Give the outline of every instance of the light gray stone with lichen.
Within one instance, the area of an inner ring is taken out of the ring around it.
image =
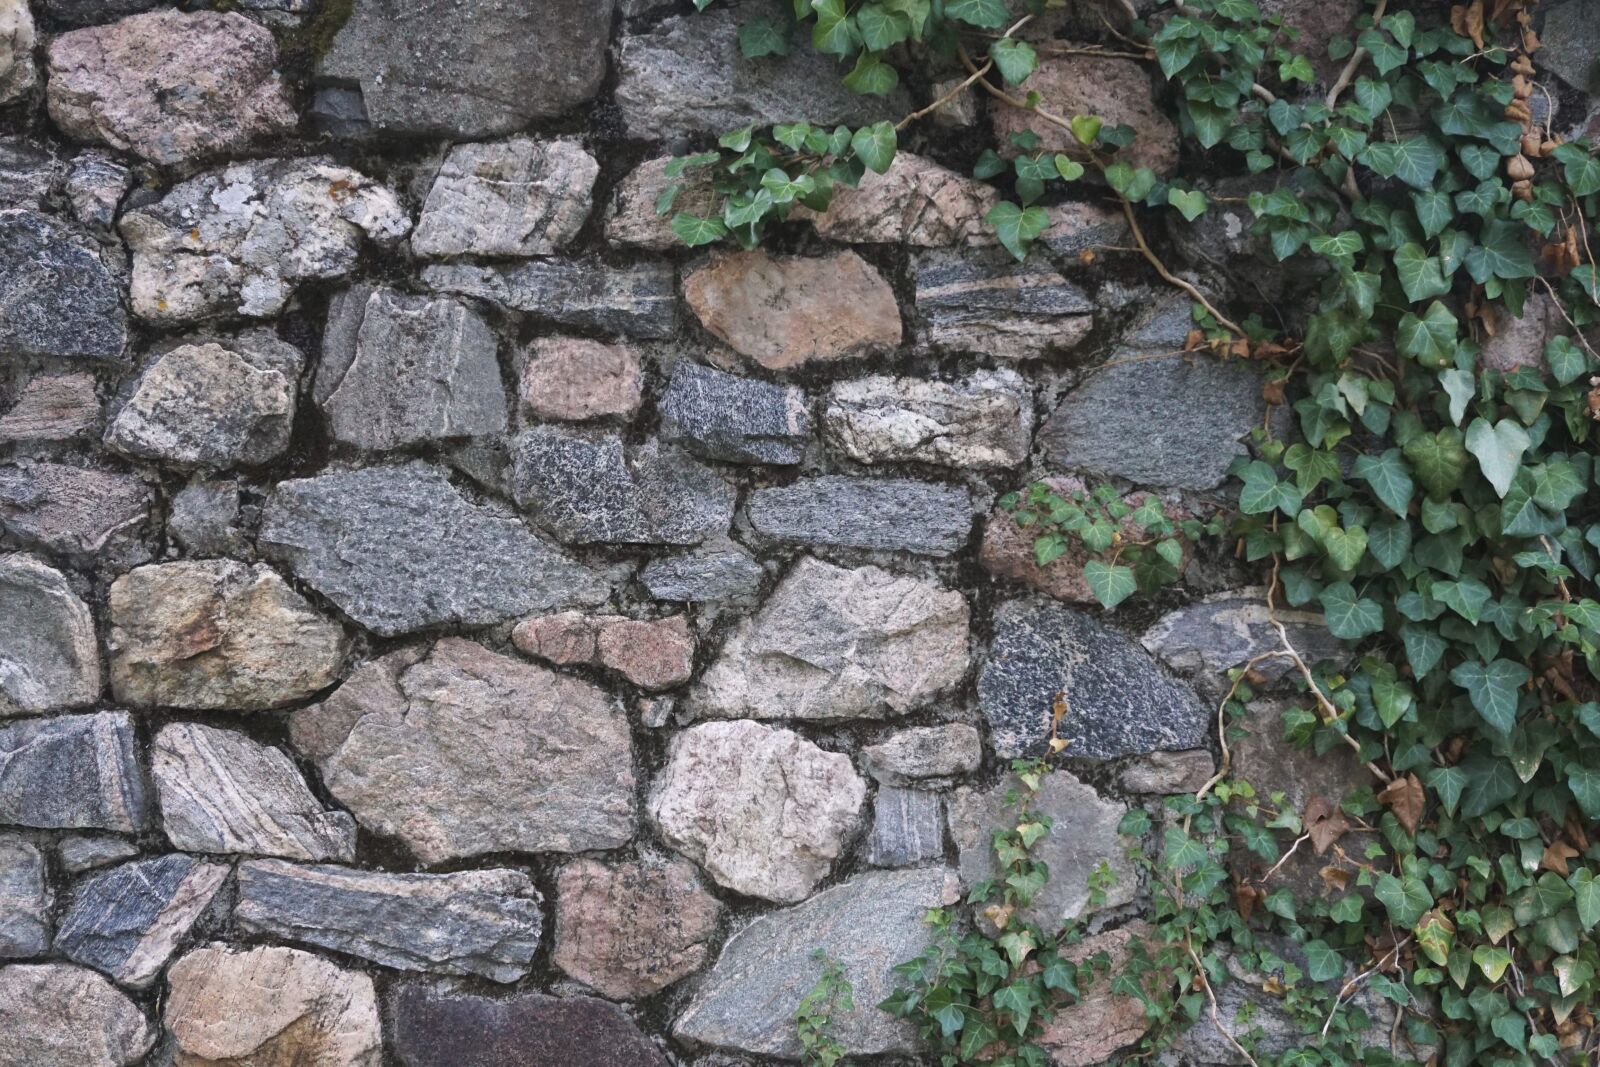
[[[447,154],[426,197],[411,243],[414,253],[429,258],[462,255],[501,256],[551,255],[572,241],[582,227],[592,205],[592,188],[600,167],[575,139],[538,140],[517,136],[504,142],[455,145]]]
[[[879,376],[839,383],[830,392],[822,413],[823,430],[831,447],[854,461],[865,463],[922,462],[967,469],[1007,468],[1023,462],[1030,452],[1033,421],[1032,396],[1026,381],[1012,370],[978,371],[968,378],[957,382]]]
[[[5,603],[6,625],[0,629],[0,716],[49,711],[94,703],[100,692],[100,659],[93,617],[87,605],[76,595],[64,575],[33,556],[19,553],[0,557],[0,603]]]

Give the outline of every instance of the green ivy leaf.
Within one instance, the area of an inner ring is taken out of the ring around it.
[[[1492,424],[1480,416],[1468,427],[1465,438],[1465,447],[1478,461],[1480,469],[1500,498],[1505,497],[1520,467],[1522,457],[1532,442],[1523,426],[1509,418]]]
[[[1008,201],[999,201],[985,216],[986,221],[995,228],[997,236],[1002,245],[1019,261],[1025,258],[1029,247],[1048,225],[1048,216],[1044,209],[1037,207],[1022,208]]]
[[[1492,945],[1478,945],[1472,952],[1472,961],[1490,982],[1498,982],[1513,961],[1510,952],[1504,948]]]
[[[883,51],[908,39],[911,33],[911,20],[907,14],[889,9],[883,4],[869,3],[860,7],[855,16],[864,47],[872,51]]]
[[[1581,868],[1569,875],[1568,882],[1575,895],[1575,902],[1579,921],[1585,931],[1592,930],[1600,921],[1600,883],[1590,868]]]
[[[1323,543],[1330,559],[1340,571],[1352,571],[1366,553],[1368,540],[1367,534],[1364,528],[1357,526],[1347,530],[1335,527],[1326,531],[1323,537]]]
[[[1440,302],[1434,301],[1422,317],[1408,312],[1402,318],[1396,330],[1396,344],[1401,353],[1412,357],[1425,366],[1444,368],[1452,362],[1456,348],[1459,323],[1455,316]]]
[[[771,55],[787,56],[790,50],[789,34],[791,29],[787,24],[781,25],[769,17],[755,17],[741,25],[738,32],[738,40],[741,53],[745,58],[758,58]]]
[[[1099,137],[1104,124],[1101,119],[1092,115],[1077,115],[1069,120],[1070,129],[1074,137],[1082,146],[1092,146]]]
[[[1445,499],[1458,488],[1468,466],[1468,454],[1463,446],[1460,432],[1452,428],[1445,428],[1434,434],[1421,433],[1406,442],[1403,452],[1424,491],[1435,500]]]
[[[1360,155],[1360,160],[1384,178],[1397,178],[1416,189],[1429,190],[1444,160],[1444,153],[1430,138],[1414,137],[1401,142],[1381,142],[1369,145]]]
[[[1192,222],[1207,210],[1207,199],[1204,192],[1196,190],[1182,191],[1175,188],[1168,191],[1168,203],[1179,211],[1187,221]]]
[[[1429,772],[1426,778],[1427,783],[1438,795],[1441,803],[1447,813],[1454,815],[1465,790],[1470,781],[1467,771],[1459,765],[1448,767],[1436,767]]]
[[[843,84],[854,92],[863,95],[887,95],[897,87],[900,78],[896,69],[871,52],[863,51],[858,57],[854,68],[842,78]]]
[[[1084,564],[1084,576],[1092,592],[1102,605],[1108,609],[1114,608],[1134,593],[1137,587],[1133,570],[1126,566],[1108,564],[1102,561],[1092,560]]]
[[[1409,50],[1390,40],[1376,29],[1369,29],[1362,32],[1357,38],[1357,46],[1367,50],[1380,74],[1386,75],[1404,64]]]
[[[1321,593],[1319,598],[1329,632],[1342,640],[1354,641],[1378,632],[1383,629],[1383,612],[1378,602],[1369,598],[1358,598],[1352,585],[1346,581],[1331,585]]]
[[[1270,465],[1258,460],[1247,465],[1241,476],[1243,484],[1240,491],[1240,510],[1246,514],[1262,514],[1277,510],[1292,518],[1301,506],[1302,494],[1292,482],[1280,481]]]
[[[1503,736],[1508,736],[1516,722],[1519,699],[1519,688],[1530,679],[1531,673],[1526,666],[1510,660],[1498,659],[1488,663],[1469,660],[1460,664],[1450,672],[1450,679],[1467,692],[1473,707],[1491,728]]]
[[[1309,977],[1314,981],[1325,982],[1341,977],[1345,971],[1342,958],[1325,942],[1320,939],[1315,939],[1305,943],[1303,947],[1307,960]]]
[[[844,0],[811,0],[816,19],[812,29],[812,42],[817,51],[827,54],[846,57],[854,53],[861,44],[860,34],[854,19],[847,14]]]
[[[1527,241],[1527,228],[1506,219],[1489,219],[1479,235],[1479,242],[1466,254],[1465,265],[1473,280],[1481,284],[1488,282],[1493,278],[1514,279],[1533,277],[1535,272]]]
[[[857,157],[869,170],[879,174],[886,173],[893,161],[897,147],[897,133],[892,123],[883,121],[870,126],[858,129],[851,138],[850,144]]]
[[[1422,227],[1425,237],[1431,239],[1443,231],[1455,217],[1449,194],[1436,190],[1427,190],[1411,193],[1418,220]]]
[[[1413,480],[1409,469],[1399,450],[1391,448],[1379,455],[1361,455],[1355,459],[1352,469],[1353,476],[1366,481],[1380,501],[1396,515],[1405,516],[1414,490]]]
[[[991,43],[988,54],[995,64],[1006,84],[1014,86],[1022,82],[1037,68],[1037,54],[1033,47],[1026,42],[1015,38],[1001,38]]]
[[[945,0],[944,12],[947,17],[959,20],[980,28],[990,29],[1002,26],[1009,16],[1004,0]]]
[[[1564,768],[1567,784],[1584,815],[1591,819],[1600,818],[1600,768],[1585,765],[1579,759],[1575,759]]]
[[[1385,873],[1380,876],[1374,888],[1374,897],[1384,905],[1392,922],[1405,929],[1413,929],[1422,917],[1434,904],[1433,897],[1421,879],[1409,876],[1401,878]]]
[[[1078,180],[1085,172],[1084,166],[1063,154],[1058,153],[1052,159],[1058,175],[1064,180],[1069,182]]]
[[[1567,144],[1559,147],[1555,153],[1555,158],[1562,163],[1565,180],[1575,196],[1581,197],[1600,192],[1600,163],[1578,144]]]
[[[671,220],[670,227],[685,245],[692,247],[709,244],[727,235],[727,229],[720,219],[704,218],[686,213],[680,212]]]
[[[1402,246],[1394,252],[1393,261],[1402,287],[1411,302],[1418,303],[1449,291],[1450,285],[1444,277],[1439,260],[1435,257],[1429,257],[1421,245],[1409,243]]]
[[[1426,677],[1442,659],[1447,647],[1443,639],[1433,629],[1407,622],[1401,628],[1402,642],[1414,675],[1419,679]]]

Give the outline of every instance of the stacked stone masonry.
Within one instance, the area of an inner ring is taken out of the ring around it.
[[[928,55],[889,99],[852,95],[823,56],[737,60],[737,24],[777,0],[737,0],[696,16],[687,0],[260,0],[175,6],[157,0],[0,0],[0,1067],[763,1067],[799,1057],[792,1016],[827,949],[856,988],[836,1033],[850,1054],[899,1065],[927,1063],[910,1028],[873,1008],[929,936],[921,915],[987,875],[1011,758],[1041,751],[1055,694],[1068,698],[1067,749],[1040,795],[1057,828],[1043,848],[1054,879],[1036,917],[1089,920],[1092,951],[1126,959],[1149,905],[1117,828],[1123,812],[1196,787],[1213,772],[1215,676],[1269,642],[1249,575],[1212,546],[1189,553],[1178,589],[1107,613],[1096,607],[1073,559],[1043,569],[998,498],[1044,477],[1067,489],[1108,482],[1197,515],[1212,510],[1265,407],[1251,368],[1183,354],[1188,305],[1149,275],[1093,187],[1058,205],[1033,257],[1016,264],[978,221],[997,194],[966,176],[981,146],[1006,148],[1020,121],[968,98],[904,133],[899,159],[824,212],[797,215],[761,251],[683,249],[653,209],[668,159],[749,121],[865,122],[910,112],[955,73]],[[1125,59],[1048,61],[1035,85],[1050,100],[1136,126],[1145,163],[1185,166],[1149,72]],[[1097,984],[1046,1039],[1057,1067],[1114,1063],[1144,1032],[1138,1002]],[[1265,721],[1241,756],[1277,788],[1338,794],[1352,775],[1297,764]],[[1557,42],[1575,72],[1594,68],[1593,34]],[[1215,1032],[1187,1042],[1190,1063],[1228,1062]],[[1302,615],[1298,646],[1337,655],[1315,615]],[[1119,876],[1098,908],[1086,888],[1103,863]],[[1284,0],[1289,18],[1357,4]],[[1208,259],[1173,258],[1208,286]],[[1587,0],[1545,4],[1569,21]],[[1239,240],[1230,269],[1262,249]],[[691,181],[678,206],[707,203]]]

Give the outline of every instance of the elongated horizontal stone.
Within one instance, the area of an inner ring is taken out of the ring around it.
[[[1001,250],[937,250],[917,255],[914,260],[916,308],[927,343],[940,350],[977,352],[1012,361],[1034,359],[1071,348],[1087,336],[1093,325],[1094,305],[1081,289],[1036,256],[1020,264]]]
[[[620,1006],[591,996],[555,996],[523,991],[508,997],[495,998],[409,982],[396,988],[388,1001],[395,1024],[393,1049],[405,1067],[594,1067],[668,1067],[668,1059]]]
[[[1029,455],[1033,422],[1032,398],[1026,382],[1013,371],[980,371],[964,381],[950,382],[905,378],[874,377],[840,383],[832,388],[823,412],[823,429],[830,445],[857,463],[922,462],[967,469],[1005,468],[1021,464]]]
[[[811,439],[812,424],[803,392],[797,388],[745,378],[682,360],[675,366],[658,406],[662,418],[661,435],[664,440],[678,442],[696,454],[711,459],[742,463],[799,464]]]
[[[964,546],[972,529],[974,514],[970,496],[964,488],[904,479],[871,479],[837,475],[826,475],[752,493],[746,509],[752,528],[761,536],[788,543],[885,551],[906,551],[929,556],[948,556]]]
[[[424,269],[421,281],[432,289],[484,299],[558,323],[643,338],[665,338],[674,332],[676,320],[676,297],[673,268],[668,264],[646,262],[619,269],[585,261],[538,260],[511,266],[483,267],[460,264],[435,264]]]
[[[98,969],[122,985],[145,989],[155,980],[195,924],[212,903],[230,871],[228,864],[205,862],[191,856],[173,854],[124,864],[86,876],[74,885],[70,904],[55,938],[55,950],[72,961]]]

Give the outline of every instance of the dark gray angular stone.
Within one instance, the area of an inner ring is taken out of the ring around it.
[[[226,864],[205,862],[189,855],[173,854],[132,862],[90,875],[77,883],[55,939],[55,951],[73,961],[100,970],[119,983],[135,988],[147,988],[166,966],[182,940],[211,905],[231,869]]]
[[[871,479],[831,475],[805,479],[786,486],[758,490],[751,495],[746,510],[751,526],[759,535],[783,542],[834,547],[909,552],[933,556],[947,556],[959,550],[969,538],[974,514],[970,496],[964,488],[904,479]]]
[[[25,542],[74,558],[91,559],[99,566],[133,565],[149,559],[152,551],[144,538],[152,504],[150,489],[138,476],[105,469],[80,467],[68,464],[27,461],[0,465],[0,528]]]
[[[994,640],[978,681],[979,700],[991,727],[991,739],[997,753],[1006,758],[1043,750],[1056,693],[1065,693],[1069,709],[1060,731],[1074,756],[1103,759],[1160,750],[1172,751],[1205,747],[1211,715],[1191,689],[1168,677],[1140,647],[1102,626],[1091,616],[1056,603],[1021,599],[1002,604],[996,612]]]
[[[168,532],[188,555],[203,557],[225,556],[248,559],[253,552],[243,526],[246,516],[239,483],[231,480],[193,483],[180,490],[173,498],[167,526]],[[250,508],[257,514],[259,508]]]
[[[475,976],[511,983],[527,974],[540,939],[542,918],[539,892],[523,871],[499,868],[444,874],[391,874],[327,865],[304,865],[268,860],[241,864],[234,918],[244,933],[278,936],[354,955],[394,969]]]
[[[707,458],[742,463],[793,464],[800,463],[811,438],[812,424],[804,394],[799,388],[749,379],[685,361],[678,362],[658,405],[663,439],[682,443],[687,449]]]
[[[41,828],[101,829],[129,833],[143,831],[149,819],[149,800],[138,763],[137,742],[131,718],[126,712],[106,712],[25,720],[0,729],[0,823]]]
[[[87,150],[73,160],[65,184],[65,192],[74,215],[81,224],[108,232],[114,223],[116,212],[132,181],[130,169],[104,153]]]
[[[767,572],[747,551],[730,542],[717,545],[708,545],[687,554],[655,557],[640,572],[640,580],[650,595],[659,600],[693,602],[742,601],[753,599],[758,593]]]
[[[126,319],[120,286],[92,246],[60,222],[29,210],[0,211],[0,356],[35,355],[85,359],[116,359],[122,355],[126,344]]]
[[[401,985],[390,997],[390,1013],[395,1022],[394,1051],[403,1067],[593,1067],[667,1067],[668,1060],[619,1006],[591,996],[557,997],[527,991],[508,998],[494,998],[416,984]]]
[[[42,0],[43,10],[51,19],[76,26],[105,23],[155,7],[159,0]]]
[[[47,881],[44,854],[35,846],[18,836],[0,835],[0,959],[17,959],[42,955],[49,947],[50,914],[52,897]]]
[[[983,352],[1007,360],[1027,360],[1069,348],[1084,338],[1092,327],[1094,306],[1088,295],[1038,256],[1019,264],[1003,251],[954,249],[923,252],[914,257],[915,301],[923,335],[929,344],[942,350]]]
[[[1543,47],[1539,50],[1536,63],[1540,68],[1554,71],[1562,80],[1575,88],[1588,92],[1600,89],[1600,24],[1594,17],[1595,12],[1587,0],[1567,0],[1563,3],[1549,5],[1544,12],[1543,28],[1540,37]]]
[[[1258,370],[1242,361],[1221,362],[1204,355],[1191,357],[1176,353],[1172,358],[1120,363],[1095,373],[1068,394],[1042,427],[1038,439],[1050,461],[1070,469],[1125,478],[1141,485],[1206,490],[1221,484],[1232,461],[1247,450],[1241,439],[1263,420],[1262,378]]]
[[[452,0],[359,0],[317,67],[320,79],[358,83],[370,121],[395,132],[465,140],[507,133],[524,127],[533,119],[554,117],[594,97],[605,77],[612,4],[593,0],[545,0],[537,5],[457,3]]]
[[[424,269],[421,281],[432,289],[484,299],[558,323],[643,338],[666,338],[675,330],[677,293],[671,264],[644,262],[621,268],[583,261],[535,260],[511,266],[484,267],[461,264],[435,264]]]
[[[736,501],[736,491],[714,471],[678,450],[655,442],[629,449],[616,434],[587,437],[542,427],[519,435],[514,444],[513,488],[517,502],[558,539],[573,543],[694,544],[727,533]]]
[[[444,623],[489,624],[515,616],[604,601],[610,586],[600,575],[573,561],[529,532],[520,522],[468,501],[438,468],[415,462],[401,466],[376,467],[281,482],[266,506],[258,543],[265,554],[285,565],[369,630],[390,636]]]
[[[874,803],[874,820],[866,845],[866,861],[874,867],[901,867],[917,865],[941,859],[944,852],[944,823],[943,802],[938,794],[928,791],[885,786],[879,788]]]
[[[61,163],[48,146],[37,144],[19,137],[0,137],[0,209],[18,208],[28,209],[41,207],[56,189],[62,178]]]
[[[1265,589],[1239,589],[1213,595],[1163,615],[1140,639],[1143,647],[1175,670],[1195,675],[1197,685],[1206,685],[1219,700],[1227,689],[1226,671],[1281,647],[1267,607]],[[1308,664],[1341,657],[1345,647],[1329,633],[1320,613],[1280,609],[1276,616],[1289,633],[1292,644]],[[1288,673],[1293,665],[1286,657],[1261,661],[1253,669],[1265,678],[1274,682]]]

